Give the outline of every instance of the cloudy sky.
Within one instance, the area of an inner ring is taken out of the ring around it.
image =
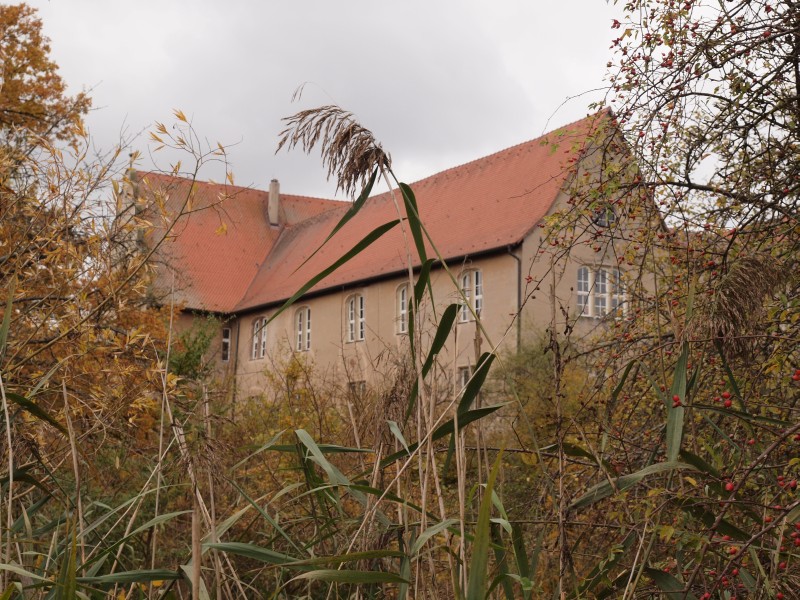
[[[72,92],[90,89],[95,108],[87,122],[97,145],[108,150],[123,136],[145,155],[140,168],[153,167],[147,134],[156,121],[173,124],[172,109],[182,109],[204,141],[227,145],[237,184],[266,188],[271,178],[279,178],[283,192],[332,197],[335,185],[326,181],[318,155],[306,156],[299,151],[275,153],[282,118],[306,108],[335,103],[354,113],[392,155],[396,174],[409,182],[529,139],[587,114],[587,104],[598,97],[610,55],[611,22],[622,10],[607,0],[394,0],[257,0],[139,0],[135,2],[83,0],[28,0],[39,11],[57,63]],[[200,178],[222,179],[220,168],[209,164]],[[172,157],[156,153],[152,157],[165,169]],[[302,100],[292,102],[293,92],[305,83]]]

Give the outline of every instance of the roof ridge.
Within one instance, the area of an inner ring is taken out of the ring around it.
[[[604,113],[609,111],[605,109],[586,116],[546,132],[537,137],[526,140],[512,145],[502,149],[448,168],[407,184],[413,186],[454,171],[459,170],[479,162],[494,158],[499,155],[507,153],[524,146],[530,146],[566,129],[583,122],[601,118]],[[379,195],[386,193],[384,192]]]

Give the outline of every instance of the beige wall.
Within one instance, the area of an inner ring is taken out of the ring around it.
[[[398,333],[398,288],[407,282],[398,277],[330,293],[302,301],[278,316],[268,325],[266,356],[253,359],[251,355],[253,323],[262,317],[271,318],[277,309],[267,309],[242,315],[228,324],[232,331],[232,351],[228,369],[236,368],[239,394],[250,396],[262,393],[265,383],[264,372],[280,362],[291,351],[301,359],[313,362],[318,368],[334,372],[346,380],[378,383],[393,370],[396,361],[408,352],[408,335]],[[451,265],[451,272],[459,281],[461,272],[479,269],[483,276],[483,306],[480,318],[486,333],[481,336],[481,353],[496,347],[511,348],[516,347],[516,329],[510,325],[517,308],[517,263],[508,254],[480,258],[463,264]],[[423,348],[431,342],[437,319],[448,304],[459,302],[459,293],[445,270],[440,268],[433,271],[431,277],[436,309],[427,301],[419,312],[424,324]],[[463,322],[457,317],[455,331],[439,358],[441,363],[454,371],[459,367],[475,364],[475,320]],[[354,294],[363,295],[365,302],[365,341],[348,341],[347,301]],[[310,307],[312,317],[311,350],[295,352],[295,316],[304,307]]]
[[[259,395],[264,392],[266,370],[273,368],[295,350],[295,320],[298,309],[309,306],[312,317],[310,350],[296,352],[296,356],[345,381],[363,381],[380,384],[392,371],[396,361],[407,353],[408,335],[398,333],[398,313],[397,290],[406,281],[400,276],[355,287],[334,291],[302,301],[278,316],[267,328],[266,356],[253,359],[251,355],[253,322],[258,318],[273,316],[277,308],[256,311],[233,318],[226,326],[231,328],[231,355],[227,364],[218,363],[221,374],[236,372],[237,394],[241,396]],[[582,265],[615,268],[621,247],[612,245],[597,253],[590,246],[580,243],[586,236],[579,236],[567,254],[560,254],[542,242],[541,230],[535,229],[513,253],[521,259],[522,296],[524,304],[518,325],[516,321],[518,263],[508,252],[476,258],[468,262],[450,265],[451,272],[458,282],[463,271],[479,269],[483,276],[483,306],[481,321],[486,333],[480,335],[480,351],[516,349],[518,332],[531,338],[551,324],[554,306],[558,332],[564,331],[565,313],[574,327],[576,338],[591,336],[604,321],[585,317],[577,318],[576,297],[577,269]],[[455,374],[459,368],[476,363],[476,323],[472,320],[464,323],[457,319],[454,333],[438,358],[445,371]],[[366,310],[366,340],[351,342],[347,338],[347,301],[354,294],[363,294]],[[436,313],[439,317],[447,304],[460,302],[458,290],[444,269],[438,268],[431,273]],[[431,342],[436,323],[433,307],[427,302],[421,312],[424,324],[423,349]],[[554,211],[565,206],[563,196],[555,204]],[[220,337],[212,351],[219,357]]]

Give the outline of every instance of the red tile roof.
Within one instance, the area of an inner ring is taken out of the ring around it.
[[[281,203],[287,217],[284,228],[270,227],[265,217],[267,192],[237,188],[237,193],[209,210],[197,211],[179,221],[169,255],[173,265],[189,284],[182,296],[185,307],[220,312],[235,312],[280,302],[291,296],[307,280],[334,262],[374,228],[398,217],[390,192],[370,198],[358,215],[333,237],[304,267],[297,268],[321,244],[350,204],[281,194]],[[502,249],[521,242],[550,210],[582,150],[589,133],[603,113],[572,124],[555,132],[437,174],[412,184],[422,219],[442,256],[450,260]],[[404,271],[408,260],[399,225],[311,290],[322,291]],[[223,187],[229,194],[232,188],[199,182],[197,189],[202,206],[213,206]],[[227,223],[227,234],[215,234],[221,223]],[[177,181],[159,175],[156,183]],[[394,195],[402,209],[402,198],[396,190]],[[414,251],[413,263],[420,264]]]
[[[268,192],[241,187],[203,182],[195,182],[195,194],[187,208],[189,212],[178,220],[159,250],[159,258],[170,266],[171,270],[159,269],[157,285],[165,293],[173,287],[172,273],[175,273],[174,289],[176,302],[188,308],[220,312],[231,312],[242,297],[280,235],[280,229],[269,225],[266,212]],[[164,200],[166,214],[178,214],[191,189],[191,182],[187,179],[152,173],[141,173],[137,175],[139,193],[152,194],[156,189]],[[337,201],[291,195],[282,195],[283,221],[290,225],[305,221],[340,205]],[[164,227],[151,216],[154,226],[151,237],[160,239],[164,234]]]

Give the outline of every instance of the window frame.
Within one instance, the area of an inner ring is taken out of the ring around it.
[[[225,363],[229,362],[230,358],[231,338],[231,333],[232,331],[230,327],[223,327],[221,333],[221,361]]]
[[[295,351],[300,352],[305,352],[310,351],[312,340],[312,316],[310,306],[305,305],[298,308],[295,312],[294,324],[295,334]]]
[[[622,270],[616,267],[582,265],[577,269],[576,280],[576,296],[577,316],[585,318],[602,319],[610,317],[619,318],[627,314],[629,303],[627,290],[625,286]]]
[[[351,343],[363,341],[365,340],[366,327],[365,322],[365,299],[363,294],[352,294],[347,299],[345,308],[347,320],[347,342]]]
[[[484,281],[483,274],[481,269],[470,269],[463,272],[460,279],[461,305],[458,316],[458,322],[463,323],[474,321],[473,312],[480,318],[484,307]]]
[[[409,315],[408,306],[408,296],[409,286],[407,282],[397,287],[396,298],[397,306],[396,329],[396,333],[400,335],[404,335],[408,333],[408,319]]]
[[[266,356],[267,336],[267,327],[268,317],[259,314],[253,321],[251,329],[252,334],[251,339],[251,347],[250,360],[256,360],[262,359]]]

